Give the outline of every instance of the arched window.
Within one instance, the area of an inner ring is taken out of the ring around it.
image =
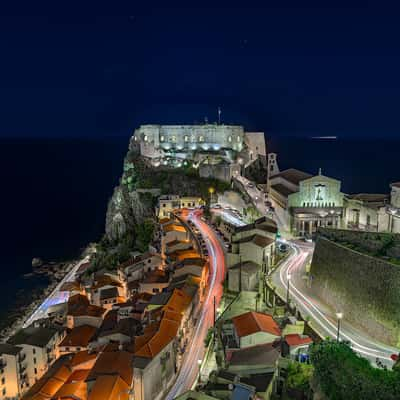
[[[184,137],[184,141],[187,142],[188,142],[189,138],[189,136],[185,135]]]
[[[160,142],[164,142],[165,138],[164,134],[163,136],[162,134],[160,137]]]
[[[199,142],[204,142],[204,137],[203,136],[199,136]]]
[[[232,142],[232,137],[230,136],[228,136],[228,142]]]

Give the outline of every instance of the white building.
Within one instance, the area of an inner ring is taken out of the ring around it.
[[[200,197],[196,196],[186,196],[182,197],[178,195],[161,195],[158,200],[158,205],[156,211],[157,216],[160,218],[169,217],[170,213],[174,210],[184,208],[195,208],[200,206],[204,204],[204,201]]]
[[[379,222],[378,230],[384,232],[396,233],[400,233],[400,182],[395,182],[390,185],[391,189],[390,198],[390,203],[380,209]]]

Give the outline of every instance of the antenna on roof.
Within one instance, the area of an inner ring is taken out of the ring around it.
[[[221,123],[221,111],[222,113],[221,108],[222,107],[218,107],[218,125],[222,124]]]

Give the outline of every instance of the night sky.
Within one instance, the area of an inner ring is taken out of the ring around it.
[[[400,103],[400,11],[394,4],[381,1],[296,1],[254,2],[242,1],[238,7],[233,1],[226,4],[216,1],[209,8],[206,2],[187,1],[180,5],[165,0],[161,8],[154,2],[81,2],[77,8],[66,2],[53,2],[51,6],[39,10],[37,2],[18,3],[13,10],[2,9],[0,20],[0,136],[60,137],[67,136],[114,136],[127,135],[141,123],[190,123],[216,120],[218,106],[222,107],[223,122],[244,124],[248,129],[263,130],[269,134],[284,135],[397,136],[400,129],[399,107]]]

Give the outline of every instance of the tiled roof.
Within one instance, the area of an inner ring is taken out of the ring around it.
[[[293,346],[298,346],[306,344],[310,344],[313,342],[311,338],[309,336],[296,334],[289,334],[285,336],[285,340],[288,345],[292,347]]]
[[[29,326],[20,330],[8,340],[8,343],[12,345],[19,345],[26,344],[35,346],[42,347],[46,346],[57,333],[58,333],[59,329],[48,327],[41,326],[35,327],[34,323]]]
[[[97,358],[98,354],[97,352],[89,352],[85,350],[86,351],[80,351],[74,354],[70,362],[71,367],[74,368],[79,366],[83,364],[90,363],[88,364],[94,363],[95,359]]]
[[[234,325],[237,333],[239,337],[243,337],[259,332],[265,332],[277,336],[281,336],[281,331],[279,327],[272,317],[271,315],[251,311],[237,316],[232,319]]]
[[[159,330],[156,333],[148,342],[135,353],[135,357],[153,358],[163,349],[176,337],[180,324],[176,321],[163,318],[160,324]]]
[[[302,171],[292,168],[285,170],[275,175],[271,176],[270,180],[275,178],[280,177],[296,185],[297,185],[302,181],[304,180],[312,177],[312,175]]]
[[[1,343],[0,346],[0,355],[2,354],[13,355],[17,355],[22,349],[22,347],[20,347],[7,343]]]
[[[164,311],[172,311],[180,313],[184,312],[191,302],[192,298],[183,291],[179,289],[174,289],[172,296],[170,298],[164,307]]]
[[[169,232],[173,231],[182,232],[182,233],[186,232],[186,230],[184,226],[176,224],[167,224],[169,225],[164,225],[163,228],[164,232]]]
[[[98,378],[99,376],[104,375],[117,375],[121,377],[124,382],[128,385],[130,385],[132,381],[133,371],[132,363],[133,359],[133,354],[129,352],[125,351],[113,351],[109,352],[102,352],[97,359],[87,378],[87,382]]]
[[[391,183],[391,187],[393,187],[400,188],[400,180],[399,182],[395,182]]]
[[[383,202],[390,197],[389,196],[388,194],[384,194],[364,193],[359,193],[357,194],[348,195],[348,198],[351,199],[358,200],[364,202]]]
[[[59,345],[61,347],[86,347],[96,332],[97,328],[87,325],[84,325],[73,328],[67,335]]]
[[[122,287],[122,285],[120,282],[113,278],[109,275],[102,275],[98,277],[97,277],[91,288],[92,290],[100,288],[107,285]]]
[[[235,351],[232,354],[230,361],[230,365],[267,365],[275,365],[275,363],[280,356],[280,350],[279,341],[276,342],[268,343],[249,347]]]
[[[168,276],[164,271],[160,270],[156,269],[158,270],[149,271],[151,272],[147,273],[145,277],[142,281],[142,283],[165,283],[169,281],[169,277]]]
[[[128,400],[129,396],[128,391],[129,385],[123,381],[120,377],[116,375],[111,375],[105,374],[98,377],[89,394],[88,400]]]
[[[77,294],[70,297],[68,301],[68,308],[67,315],[76,316],[82,316],[89,315],[87,316],[102,317],[106,310],[104,308],[94,305],[90,304],[88,299],[85,295]]]

